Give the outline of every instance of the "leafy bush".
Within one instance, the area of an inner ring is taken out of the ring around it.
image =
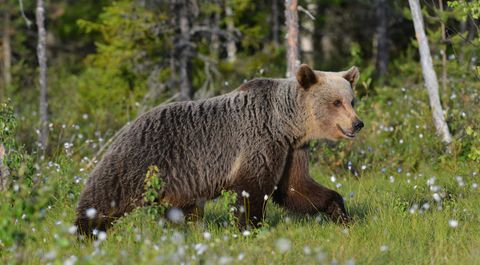
[[[157,166],[150,166],[147,172],[144,182],[145,184],[144,201],[147,206],[147,212],[149,216],[151,216],[154,220],[157,219],[165,213],[166,209],[166,205],[159,203],[162,195],[164,186],[163,178],[160,174]]]

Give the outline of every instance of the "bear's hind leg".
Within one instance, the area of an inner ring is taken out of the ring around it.
[[[107,219],[103,218],[99,218],[91,219],[87,217],[78,217],[75,221],[74,225],[77,227],[77,234],[80,235],[84,235],[88,237],[96,236],[98,234],[94,233],[95,229],[99,233],[101,231],[106,232],[106,231],[111,225],[112,220]]]
[[[181,208],[185,216],[186,221],[189,222],[197,222],[203,220],[204,210],[205,201],[201,201],[187,207],[183,207]]]

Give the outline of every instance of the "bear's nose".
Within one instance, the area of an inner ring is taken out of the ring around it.
[[[353,124],[352,126],[355,131],[357,132],[361,130],[364,126],[364,125],[363,121],[357,119]]]

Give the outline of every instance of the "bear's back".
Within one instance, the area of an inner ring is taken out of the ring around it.
[[[111,146],[92,174],[90,181],[97,179],[110,184],[102,186],[115,186],[115,182],[121,182],[123,187],[128,187],[129,190],[122,190],[123,197],[135,197],[143,192],[143,179],[149,167],[153,165],[158,166],[170,192],[177,194],[184,194],[189,191],[196,196],[200,194],[206,197],[212,197],[218,191],[210,187],[220,187],[228,185],[228,175],[235,161],[246,152],[262,153],[262,147],[271,142],[276,142],[271,132],[276,132],[275,119],[269,87],[261,86],[257,83],[247,89],[240,88],[225,95],[203,100],[173,103],[157,107],[143,114],[130,124],[126,126]],[[271,83],[267,80],[261,82]]]
[[[243,85],[238,89],[224,95],[202,100],[179,102],[159,106],[140,116],[127,127],[115,144],[119,149],[130,145],[136,148],[143,148],[142,152],[148,152],[152,150],[170,149],[169,146],[175,146],[177,150],[187,147],[191,149],[210,149],[220,142],[226,144],[232,140],[243,143],[247,140],[251,141],[268,126],[275,126],[275,112],[272,108],[272,91],[274,84],[274,80],[268,79],[256,79]],[[224,144],[220,147],[225,148]]]

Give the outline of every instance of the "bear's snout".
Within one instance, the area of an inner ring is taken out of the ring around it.
[[[363,121],[362,121],[358,119],[357,119],[353,122],[352,127],[353,128],[355,133],[359,132],[364,126],[364,125]]]

